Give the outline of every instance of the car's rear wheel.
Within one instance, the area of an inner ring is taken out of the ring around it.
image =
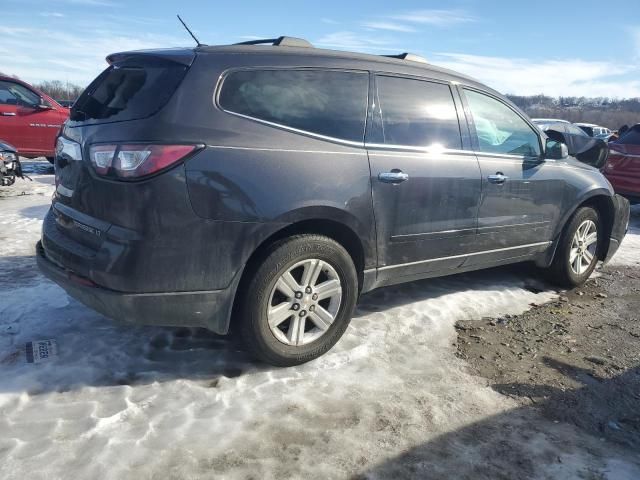
[[[278,242],[271,246],[249,281],[244,284],[241,311],[241,335],[249,350],[261,360],[276,366],[292,366],[315,359],[330,349],[340,338],[349,324],[358,295],[357,273],[351,257],[342,246],[330,238],[318,235],[298,235]]]
[[[601,230],[598,212],[590,207],[583,207],[577,210],[563,232],[552,264],[549,270],[551,280],[563,286],[571,288],[583,284],[589,277],[597,265],[598,259],[598,250],[601,239]]]

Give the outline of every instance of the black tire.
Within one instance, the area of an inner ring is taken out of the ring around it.
[[[582,285],[589,277],[597,265],[598,259],[597,253],[601,244],[603,239],[601,222],[597,211],[590,207],[581,207],[574,214],[563,230],[553,261],[547,272],[549,280],[558,285],[567,288],[572,288]],[[588,267],[583,272],[579,274],[575,272],[570,263],[571,248],[574,236],[578,228],[587,220],[591,220],[595,224],[597,235],[596,253]]]
[[[335,345],[349,325],[358,296],[358,284],[356,268],[348,252],[337,242],[327,237],[313,234],[305,234],[290,237],[274,243],[262,257],[262,261],[249,273],[250,277],[243,285],[241,304],[238,309],[241,339],[249,351],[262,361],[275,366],[290,366],[302,364],[322,355]],[[342,298],[333,322],[320,337],[306,344],[297,346],[285,344],[278,339],[269,327],[267,313],[273,289],[280,276],[297,263],[309,259],[318,259],[329,264],[338,275],[342,289]]]
[[[53,157],[46,157],[47,161],[53,165],[55,160],[55,158]]]

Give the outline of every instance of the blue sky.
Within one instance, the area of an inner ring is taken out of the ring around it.
[[[305,37],[318,47],[361,51],[380,54],[409,51],[423,55],[431,62],[469,74],[505,93],[626,97],[640,97],[640,5],[633,5],[637,0],[607,4],[600,1],[578,0],[497,1],[455,0],[445,2],[396,0],[289,2],[273,0],[225,2],[221,1],[51,0],[2,0],[2,21],[0,25],[0,72],[18,75],[30,82],[57,79],[85,85],[106,66],[104,58],[110,52],[133,49],[192,45],[192,41],[177,22],[175,14],[179,12],[204,44],[221,44],[284,34]]]

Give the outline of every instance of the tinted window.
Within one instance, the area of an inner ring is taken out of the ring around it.
[[[355,141],[363,141],[368,91],[368,74],[364,73],[305,69],[307,70],[252,70],[231,72],[225,79],[219,97],[219,104],[223,109],[262,120],[293,128],[326,136]]]
[[[510,154],[528,156],[540,156],[540,150],[539,137],[525,121],[509,107],[501,102],[489,96],[465,89],[466,96],[474,121],[480,151],[489,153]]]
[[[141,58],[130,60],[113,65],[108,68],[91,83],[75,103],[71,111],[71,119],[78,121],[88,121],[95,120],[118,121],[144,118],[156,112],[163,107],[177,88],[186,73],[187,67],[161,59]]]
[[[5,81],[0,81],[0,104],[17,105],[32,107],[36,105],[40,102],[40,96],[21,85],[13,82]]]
[[[389,144],[413,146],[430,146],[436,144],[446,148],[461,149],[461,138],[456,110],[451,91],[448,85],[418,80],[384,76],[378,76],[376,80],[381,111],[384,143]]]

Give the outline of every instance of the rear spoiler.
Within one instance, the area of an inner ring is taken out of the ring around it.
[[[181,48],[175,48],[173,49],[164,49],[142,50],[114,53],[107,56],[106,60],[109,65],[134,58],[145,57],[162,59],[190,67],[196,55],[193,49]]]

